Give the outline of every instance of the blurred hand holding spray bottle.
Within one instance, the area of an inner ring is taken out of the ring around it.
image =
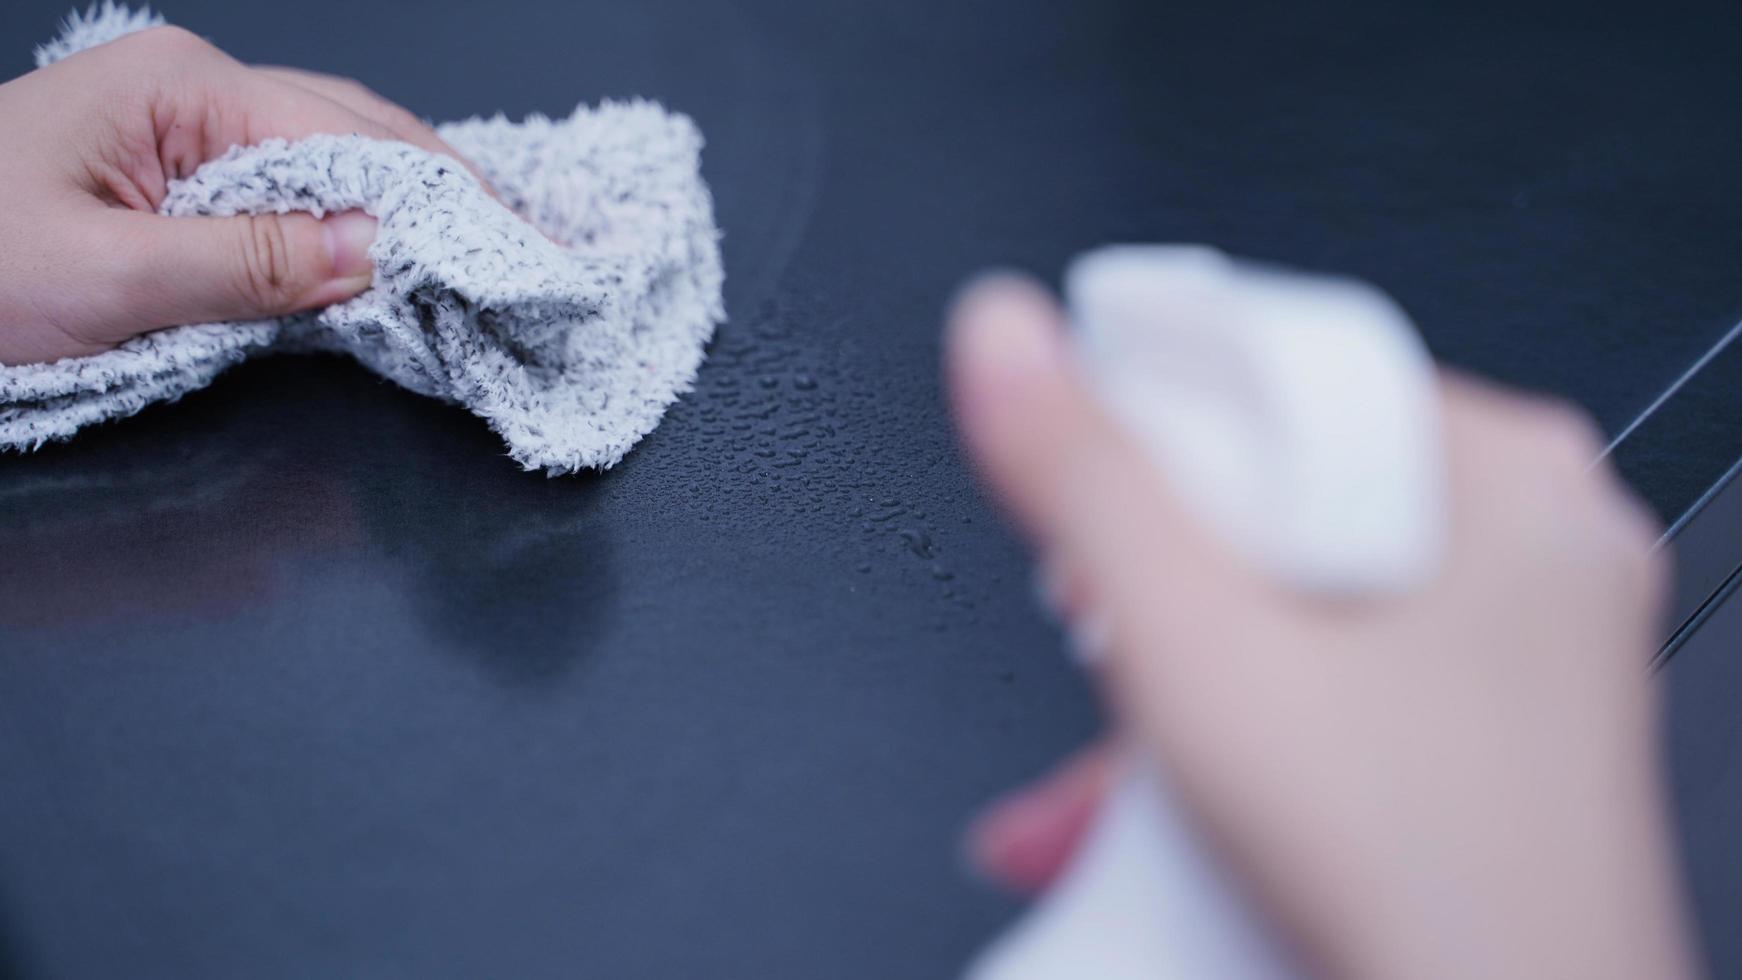
[[[1394,594],[1415,588],[1433,574],[1445,544],[1444,479],[1436,378],[1431,358],[1407,316],[1381,292],[1359,282],[1304,275],[1240,263],[1204,246],[1156,245],[1106,247],[1079,258],[1066,273],[1066,293],[1080,356],[1095,392],[1150,456],[1188,509],[1256,568],[1305,593],[1342,597]],[[1119,776],[1064,874],[1013,927],[982,952],[966,973],[969,980],[1167,980],[1212,977],[1240,980],[1284,980],[1302,975],[1180,809],[1159,766],[1135,746],[1126,745]]]

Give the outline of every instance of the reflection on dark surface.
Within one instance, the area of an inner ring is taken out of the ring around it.
[[[609,531],[598,515],[597,496],[608,475],[582,474],[553,480],[521,472],[498,447],[482,453],[473,445],[471,465],[453,466],[454,444],[448,432],[409,422],[406,413],[384,412],[380,446],[392,448],[396,465],[386,469],[366,461],[334,468],[348,473],[371,547],[389,556],[414,579],[415,605],[428,627],[454,648],[476,657],[492,675],[506,682],[536,686],[571,665],[587,649],[593,624],[614,595]],[[496,439],[478,423],[478,443]]]
[[[475,454],[477,465],[454,467],[451,434],[414,423],[419,412],[444,410],[377,385],[360,385],[349,400],[370,400],[373,406],[341,405],[295,384],[300,367],[293,362],[247,365],[189,404],[146,413],[31,457],[0,462],[0,551],[13,569],[31,568],[0,592],[0,626],[45,627],[130,617],[223,616],[273,601],[275,592],[317,562],[366,562],[405,577],[415,606],[442,647],[465,651],[503,682],[534,683],[560,671],[585,649],[590,616],[611,597],[609,533],[594,519],[596,490],[603,477],[587,475],[565,480],[529,479],[495,449]],[[264,439],[259,423],[276,413],[252,400],[278,400],[303,417],[354,409],[372,414],[371,439],[331,444],[308,438]],[[382,452],[392,453],[393,466],[380,467]]]
[[[153,613],[220,614],[264,597],[272,585],[274,561],[285,554],[309,554],[341,545],[355,533],[355,515],[330,478],[282,454],[235,452],[244,437],[239,427],[222,434],[184,426],[146,421],[132,425],[127,440],[95,439],[87,444],[52,448],[31,459],[4,461],[6,477],[0,488],[0,553],[30,571],[0,591],[0,623],[17,626],[47,626]]]

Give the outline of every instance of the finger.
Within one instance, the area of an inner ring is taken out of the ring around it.
[[[400,140],[399,134],[386,126],[306,89],[254,72],[240,70],[220,76],[229,90],[177,93],[181,103],[156,114],[159,151],[169,178],[188,177],[202,164],[237,146],[252,146],[269,139],[297,140],[318,134],[357,135],[383,140]],[[181,125],[183,117],[195,120],[193,125]]]
[[[947,351],[949,387],[966,448],[994,493],[1045,553],[1081,574],[1088,607],[1098,604],[1093,594],[1120,577],[1181,600],[1207,592],[1250,589],[1249,576],[1215,543],[1209,540],[1166,488],[1160,472],[1100,406],[1083,379],[1063,333],[1062,313],[1050,297],[1029,281],[1003,276],[984,280],[966,290],[951,315]],[[1172,569],[1191,573],[1161,583],[1155,577]]]
[[[494,196],[494,191],[482,173],[436,133],[430,125],[408,110],[384,98],[356,80],[295,68],[263,65],[255,70],[269,77],[304,88],[386,128],[397,134],[400,140],[454,160],[474,175],[482,186]]]
[[[357,83],[336,77],[282,68],[250,69],[186,30],[160,26],[117,40],[113,53],[137,61],[141,70],[174,66],[174,82],[151,97],[151,116],[167,178],[186,177],[201,164],[236,146],[252,145],[273,137],[292,141],[318,134],[355,134],[410,143],[472,168],[422,120]]]
[[[950,313],[946,349],[946,371],[956,420],[969,453],[1002,505],[1034,537],[1044,539],[1050,534],[1052,518],[1063,506],[1057,474],[1059,447],[1075,439],[1075,431],[1088,425],[1064,376],[1068,369],[1056,305],[1033,282],[1013,276],[994,275],[978,281],[963,290]]]
[[[1586,523],[1585,539],[1609,548],[1609,561],[1636,578],[1632,591],[1661,610],[1668,599],[1673,570],[1662,521],[1617,470],[1599,429],[1586,413],[1569,403],[1447,373],[1442,383],[1454,502],[1464,505],[1452,518],[1472,521],[1481,519],[1482,513],[1508,513],[1518,508],[1500,506],[1484,498],[1509,483],[1473,478],[1487,472],[1508,471],[1531,474],[1525,487],[1548,499],[1539,504],[1561,514],[1580,514]]]
[[[361,212],[346,212],[318,220],[308,213],[268,214],[224,218],[164,217],[112,208],[101,213],[103,237],[112,243],[112,310],[98,310],[92,328],[98,342],[113,343],[144,330],[177,324],[264,319],[328,305],[349,298],[369,286],[374,268],[366,252],[375,234],[375,220]]]
[[[146,202],[155,209],[162,201],[167,180],[188,177],[202,164],[237,146],[250,146],[273,137],[292,141],[316,134],[357,134],[379,139],[399,139],[391,129],[307,89],[248,69],[199,37],[176,27],[157,27],[116,40],[107,49],[115,61],[105,72],[71,58],[65,63],[76,76],[68,84],[80,90],[107,94],[87,111],[94,114],[109,113],[123,130],[152,140],[159,167],[135,167]],[[143,88],[119,84],[135,74],[142,78],[162,78],[161,84]],[[75,78],[80,70],[91,77]]]
[[[987,879],[1019,893],[1030,894],[1044,890],[1064,871],[1091,824],[1110,782],[1112,752],[1106,744],[1098,743],[1072,757],[1046,775],[987,807],[975,820],[966,835],[966,852],[971,865]]]

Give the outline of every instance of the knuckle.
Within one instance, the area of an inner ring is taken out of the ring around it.
[[[238,287],[247,303],[263,312],[275,312],[287,307],[295,294],[295,286],[289,245],[283,223],[274,215],[257,215],[240,219],[241,233],[241,259]]]
[[[400,107],[390,104],[388,111],[390,123],[394,128],[413,138],[429,133],[429,125],[410,111]]]
[[[1655,542],[1631,531],[1625,531],[1614,535],[1604,553],[1589,556],[1591,568],[1608,568],[1615,603],[1618,608],[1631,608],[1646,614],[1661,607],[1669,595],[1673,572],[1672,564],[1666,549],[1654,547]]]
[[[1600,430],[1588,413],[1570,403],[1559,401],[1545,401],[1533,407],[1530,425],[1532,439],[1543,453],[1558,462],[1573,465],[1582,470],[1597,461],[1602,452],[1604,444]]]
[[[368,112],[389,128],[407,136],[427,128],[427,124],[414,113],[395,102],[383,96],[366,84],[355,79],[342,77],[335,80],[339,88],[348,95],[351,100],[360,105],[368,107]]]
[[[428,124],[408,109],[371,94],[383,122],[403,138],[415,142],[422,136],[430,133]]]
[[[186,56],[211,50],[212,46],[202,38],[187,29],[171,25],[162,25],[139,32],[122,40],[137,49],[149,52],[156,56]]]
[[[1651,547],[1646,549],[1636,563],[1636,572],[1641,585],[1641,592],[1652,606],[1661,607],[1666,605],[1674,584],[1674,563],[1669,548]]]
[[[1624,498],[1616,501],[1615,506],[1620,546],[1651,578],[1662,578],[1668,567],[1667,549],[1660,547],[1664,532],[1661,524],[1654,515],[1641,504],[1631,499]]]
[[[337,81],[340,87],[355,98],[366,101],[382,101],[378,95],[369,87],[356,79],[341,76]]]
[[[1587,533],[1597,553],[1591,556],[1594,560],[1605,561],[1620,572],[1627,593],[1651,604],[1657,603],[1667,592],[1672,573],[1672,564],[1666,548],[1660,546],[1661,530],[1654,515],[1617,487],[1613,492],[1606,494],[1594,520],[1597,526],[1589,528]]]

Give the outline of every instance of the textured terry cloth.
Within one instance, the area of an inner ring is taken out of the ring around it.
[[[322,136],[234,149],[171,185],[159,211],[171,216],[364,210],[378,219],[373,287],[357,297],[320,311],[267,321],[190,325],[157,331],[93,356],[0,369],[0,449],[27,450],[201,387],[235,362],[269,352],[324,350],[349,354],[374,371],[416,392],[462,405],[486,420],[524,467],[557,473],[612,466],[659,421],[667,407],[691,385],[713,327],[724,319],[721,263],[709,192],[699,175],[700,135],[688,119],[639,101],[578,108],[568,119],[476,120],[440,125],[438,134],[483,173],[508,207],[489,196],[463,166],[410,145],[351,136]],[[70,16],[61,37],[37,49],[38,66],[163,21],[151,13],[108,4]]]

